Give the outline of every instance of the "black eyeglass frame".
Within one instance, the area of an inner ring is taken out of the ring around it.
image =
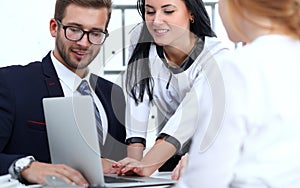
[[[64,32],[65,38],[71,41],[76,42],[82,40],[82,39],[86,33],[87,35],[88,41],[92,44],[98,45],[102,45],[105,41],[109,35],[110,34],[102,31],[96,31],[96,32],[102,33],[100,34],[104,34],[104,38],[102,42],[100,43],[95,43],[90,40],[90,33],[94,33],[95,31],[86,31],[78,27],[74,26],[67,26],[62,24],[60,20],[56,19],[56,22],[63,28]],[[75,39],[70,39],[67,35],[67,29],[69,28],[75,28],[82,32],[81,36],[79,39],[73,40]]]

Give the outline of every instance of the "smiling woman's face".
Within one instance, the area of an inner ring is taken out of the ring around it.
[[[145,0],[145,19],[148,29],[154,40],[158,45],[175,45],[174,42],[180,39],[180,41],[184,41],[184,37],[188,36],[190,25],[190,20],[193,18],[190,12],[187,8],[183,0]]]

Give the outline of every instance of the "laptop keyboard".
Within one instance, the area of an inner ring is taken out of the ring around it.
[[[131,179],[127,179],[119,177],[116,177],[104,176],[105,182],[108,183],[119,183],[134,182],[143,182],[141,181]]]

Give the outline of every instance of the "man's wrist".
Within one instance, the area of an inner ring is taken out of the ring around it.
[[[10,167],[9,168],[9,172],[12,176],[14,179],[18,179],[19,181],[23,181],[23,179],[21,175],[21,172],[30,166],[32,162],[36,161],[33,156],[28,156],[26,157],[25,157],[18,159],[12,163]]]

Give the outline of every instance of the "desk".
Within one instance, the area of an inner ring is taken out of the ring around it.
[[[0,176],[0,187],[11,188],[21,187],[36,188],[80,188],[78,187],[83,188],[80,186],[71,186],[65,185],[59,186],[61,185],[52,186],[34,185],[30,185],[26,186],[22,184],[18,181],[13,179],[11,179],[11,175],[7,174],[8,175]],[[171,179],[171,172],[156,172],[150,177],[166,179]],[[171,186],[169,185],[157,185],[155,186],[148,186],[138,187],[141,188],[167,188]],[[101,187],[89,187],[92,188],[103,188]]]

